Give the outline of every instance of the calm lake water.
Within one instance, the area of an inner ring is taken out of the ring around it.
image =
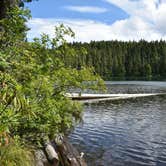
[[[76,126],[75,130],[71,133],[69,137],[71,142],[75,145],[78,150],[85,153],[85,157],[87,162],[89,166],[147,166],[166,166],[166,96],[161,97],[153,97],[134,99],[119,101],[108,101],[90,104],[87,104],[84,106],[85,110],[83,117],[83,123]],[[166,82],[106,82],[108,87],[108,93],[143,93],[162,92],[166,92]]]

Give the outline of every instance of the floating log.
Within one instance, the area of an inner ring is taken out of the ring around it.
[[[144,94],[146,93],[138,94],[84,94],[72,93],[68,93],[65,95],[73,100],[81,100],[83,103],[90,102],[102,101],[109,100],[115,100],[126,99],[135,98],[144,97],[157,96],[166,95],[166,93],[148,93]]]

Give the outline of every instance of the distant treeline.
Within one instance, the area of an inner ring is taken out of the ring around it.
[[[166,78],[166,41],[155,41],[149,42],[142,40],[138,42],[132,41],[128,42],[114,41],[99,41],[97,42],[93,41],[89,43],[73,43],[72,46],[78,50],[78,57],[73,57],[73,59],[68,59],[66,56],[65,60],[66,64],[79,68],[84,65],[92,66],[95,68],[95,72],[99,74],[106,80],[117,79],[115,78],[124,79],[145,79],[162,78]],[[86,55],[81,51],[79,52],[83,48],[88,51]]]

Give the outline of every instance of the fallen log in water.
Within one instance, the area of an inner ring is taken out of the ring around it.
[[[157,96],[166,95],[166,93],[148,93],[144,94],[146,93],[138,94],[84,94],[72,93],[68,93],[65,95],[73,100],[78,100],[84,103],[95,102],[99,101],[112,100],[119,100],[124,99],[137,98],[144,97]]]

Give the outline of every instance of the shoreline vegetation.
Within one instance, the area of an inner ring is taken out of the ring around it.
[[[69,99],[64,95],[70,88],[93,89],[104,89],[104,82],[99,75],[95,74],[93,68],[83,66],[79,69],[64,65],[63,56],[67,57],[76,56],[76,50],[68,46],[64,37],[67,36],[74,37],[73,31],[68,27],[61,25],[55,27],[55,37],[51,39],[47,34],[42,34],[40,38],[35,38],[32,42],[28,42],[26,36],[28,29],[26,23],[31,16],[29,11],[23,7],[24,2],[22,0],[20,5],[17,0],[4,0],[0,2],[3,11],[0,16],[0,165],[7,166],[30,166],[35,165],[34,152],[37,149],[42,149],[46,142],[50,142],[52,140],[60,133],[65,133],[71,129],[81,118],[82,107],[80,104]],[[50,54],[50,47],[52,52]]]

